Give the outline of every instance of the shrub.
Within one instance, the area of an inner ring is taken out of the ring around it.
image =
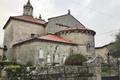
[[[83,63],[84,62],[88,59],[84,58],[86,57],[80,54],[73,54],[69,56],[68,57],[65,61],[65,65],[82,65]]]

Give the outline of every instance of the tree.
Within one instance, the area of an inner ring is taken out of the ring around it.
[[[120,56],[120,31],[116,36],[115,42],[109,47],[110,55],[114,57],[115,58],[119,58]]]
[[[83,61],[84,62],[88,60],[85,58],[86,57],[80,54],[71,54],[73,55],[69,55],[67,59],[65,61],[65,65],[82,65]]]
[[[119,75],[120,75],[120,73],[119,66],[120,68],[119,64],[120,66],[120,60],[119,62],[120,54],[120,31],[116,36],[116,38],[114,43],[110,49],[110,55],[114,57],[115,58],[117,58],[117,65],[116,65],[118,68],[118,75]],[[119,76],[119,80],[120,78]]]

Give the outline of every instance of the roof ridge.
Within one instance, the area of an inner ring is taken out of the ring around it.
[[[78,27],[81,26],[84,28],[86,28],[83,24],[72,15],[70,14],[65,14],[63,15],[62,15],[54,17],[48,18],[48,20],[55,18],[57,18],[65,16],[70,16],[78,22],[79,26],[76,27],[80,28]]]
[[[74,19],[78,22],[85,28],[86,28],[83,24],[72,15],[70,14]]]
[[[18,16],[9,16],[12,17],[28,17],[32,18],[36,20],[45,21],[46,23],[46,21],[42,19],[36,18],[33,16],[24,15],[20,15]]]
[[[31,16],[22,15],[18,16],[10,16],[3,28],[4,29],[5,29],[7,25],[10,21],[12,19],[14,19],[27,22],[36,24],[41,25],[45,25],[45,23],[48,23],[44,20],[40,19],[36,19],[33,17]]]
[[[49,20],[55,18],[62,17],[67,15],[71,15],[69,14],[66,14],[62,15],[49,18],[47,19]]]

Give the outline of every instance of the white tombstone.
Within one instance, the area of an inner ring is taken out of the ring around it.
[[[26,69],[28,73],[30,71],[30,67],[28,67]]]
[[[63,59],[63,63],[65,63],[66,57],[64,54]]]
[[[37,64],[44,64],[44,51],[40,48],[36,57],[37,57]]]
[[[59,63],[59,54],[55,54],[55,57],[54,62]]]
[[[50,64],[51,62],[51,57],[49,53],[47,56],[47,63]]]
[[[39,59],[43,59],[44,57],[44,52],[40,47],[39,51],[38,56]]]

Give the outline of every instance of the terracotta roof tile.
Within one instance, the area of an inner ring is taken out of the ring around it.
[[[56,34],[63,32],[72,31],[76,31],[77,30],[83,32],[88,31],[93,33],[94,36],[96,33],[96,32],[90,29],[86,28],[80,28],[82,29],[78,28],[68,28],[63,30],[62,30],[55,33]]]
[[[12,17],[14,18],[27,21],[40,24],[45,24],[46,22],[45,21],[41,19],[37,19],[31,16],[14,16],[16,17]]]
[[[27,22],[36,24],[43,25],[47,22],[41,19],[37,19],[31,16],[27,16],[23,15],[21,16],[13,16],[9,18],[9,19],[3,28],[4,29],[5,29],[10,20],[10,19],[14,19]]]
[[[57,36],[58,35],[48,34],[50,35],[41,36],[43,37],[39,37],[37,38],[42,39],[54,41],[67,43],[71,43],[76,44],[71,41],[67,40],[66,40],[61,37]]]
[[[71,41],[63,39],[63,38],[56,35],[50,34],[47,35],[39,37],[29,38],[27,38],[22,40],[14,41],[13,46],[16,45],[26,42],[36,39],[48,41],[56,42],[60,42],[68,44],[72,44],[76,45],[78,44],[74,43]]]

